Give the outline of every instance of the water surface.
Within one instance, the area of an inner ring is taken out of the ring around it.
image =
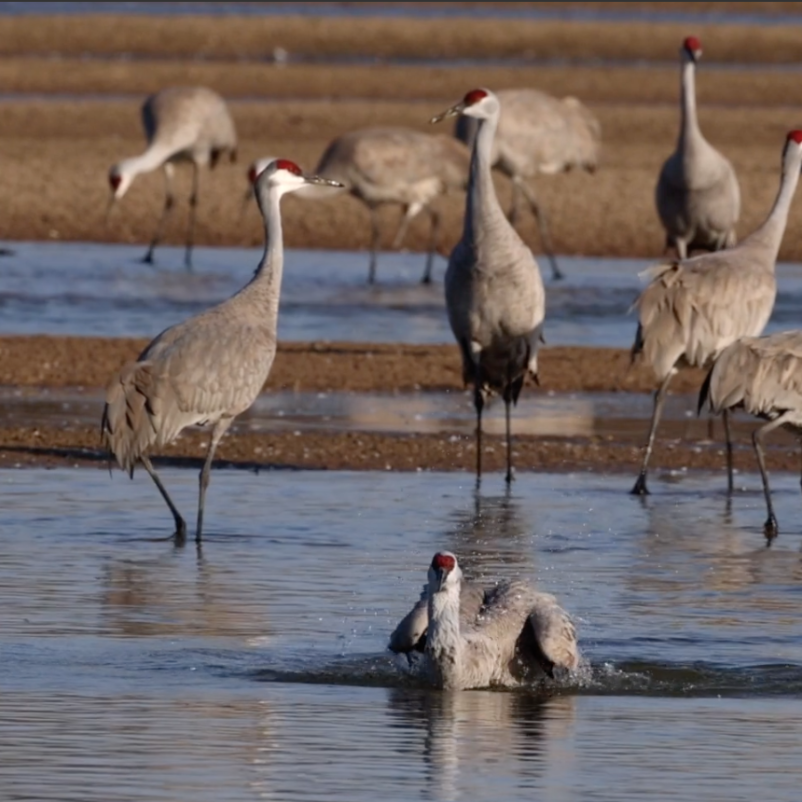
[[[500,474],[489,474],[478,497],[464,474],[215,471],[209,490],[208,537],[201,552],[167,542],[169,515],[148,479],[87,469],[0,471],[4,548],[0,579],[0,783],[11,800],[275,800],[476,799],[671,799],[796,800],[801,779],[802,641],[798,621],[801,576],[798,477],[775,476],[780,538],[767,550],[760,531],[764,514],[757,476],[743,475],[742,489],[728,506],[720,475],[656,474],[647,500],[628,497],[629,479],[590,474],[521,474],[508,496]],[[588,670],[550,696],[535,691],[439,693],[416,686],[383,650],[388,633],[418,594],[434,549],[454,549],[469,576],[489,578],[523,575],[556,594],[577,619]],[[194,508],[197,478],[192,471],[163,470],[163,477],[186,515]]]
[[[0,274],[0,333],[153,337],[165,328],[228,297],[248,281],[261,257],[261,248],[197,248],[194,273],[184,270],[182,247],[159,248],[156,268],[140,263],[143,246],[32,242],[7,244],[14,255],[3,257]],[[281,340],[313,340],[424,343],[451,343],[453,339],[445,313],[442,280],[447,261],[438,258],[433,286],[419,284],[425,257],[415,253],[384,253],[380,256],[377,285],[367,285],[367,252],[287,250],[278,331]],[[555,283],[541,258],[547,297],[545,335],[548,345],[562,344],[631,347],[637,322],[629,310],[644,284],[637,274],[654,260],[560,257],[566,278]],[[778,298],[766,333],[798,326],[798,310],[802,304],[802,265],[782,264],[778,265]]]

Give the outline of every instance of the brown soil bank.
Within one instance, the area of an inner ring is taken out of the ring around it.
[[[232,16],[35,15],[0,18],[0,50],[4,54],[114,55],[124,53],[140,57],[169,56],[173,58],[272,59],[276,47],[296,57],[364,56],[378,58],[469,58],[518,57],[635,60],[674,60],[681,40],[692,33],[700,37],[717,61],[763,63],[796,63],[802,42],[802,29],[797,25],[751,26],[701,22],[693,24],[644,21],[614,22],[449,17],[426,19],[387,17]]]
[[[443,345],[418,346],[397,344],[321,343],[281,343],[266,388],[276,390],[309,391],[385,392],[461,390],[463,386],[457,346]],[[118,338],[37,336],[0,336],[0,386],[103,388],[111,377],[127,360],[135,359],[147,340]],[[570,347],[545,347],[540,354],[540,383],[543,391],[568,392],[652,392],[656,387],[649,370],[638,364],[630,368],[629,353],[623,349]],[[671,386],[675,392],[695,392],[701,384],[703,374],[698,369],[680,372]]]

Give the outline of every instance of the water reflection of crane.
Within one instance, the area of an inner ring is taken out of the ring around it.
[[[569,763],[575,759],[569,741],[574,724],[577,696],[546,697],[525,693],[474,692],[450,693],[393,689],[388,692],[389,717],[406,728],[421,732],[423,738],[419,755],[431,798],[438,800],[453,800],[464,797],[470,787],[470,796],[482,797],[476,784],[482,777],[490,785],[500,778],[493,776],[494,772],[503,771],[505,784],[543,787],[543,776],[549,772],[554,754],[560,753],[560,772],[570,771]],[[404,759],[407,763],[411,757],[405,749]]]
[[[269,593],[254,593],[253,583],[243,581],[235,569],[211,564],[198,558],[194,581],[187,581],[183,566],[169,556],[150,559],[111,559],[103,566],[101,579],[102,591],[101,610],[108,629],[118,636],[147,637],[162,635],[240,638],[261,637],[272,634],[265,612],[269,607]]]

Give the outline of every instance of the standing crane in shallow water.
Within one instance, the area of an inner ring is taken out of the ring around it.
[[[776,297],[775,266],[802,165],[802,130],[794,130],[787,135],[782,154],[780,187],[773,206],[764,223],[738,244],[728,249],[656,266],[644,272],[652,280],[633,305],[638,311],[639,321],[632,353],[632,361],[641,356],[652,369],[659,382],[655,397],[649,433],[638,478],[631,492],[640,495],[648,494],[646,482],[648,465],[669,383],[680,367],[707,367],[729,344],[742,337],[753,337],[761,334],[770,317]],[[722,411],[727,447],[728,488],[732,490],[732,447],[727,409]]]
[[[753,432],[752,439],[761,475],[767,511],[764,533],[769,543],[778,535],[778,526],[773,507],[762,444],[764,436],[778,427],[784,428],[798,437],[802,434],[802,330],[777,333],[761,337],[745,337],[736,341],[723,350],[708,373],[699,395],[699,412],[707,402],[711,411],[716,413],[739,409],[768,421]]]
[[[165,175],[165,203],[154,235],[143,261],[152,265],[155,248],[159,244],[165,224],[174,206],[172,187],[175,163],[190,162],[193,169],[189,224],[184,264],[190,270],[199,190],[199,168],[207,166],[214,168],[221,156],[227,153],[232,163],[236,160],[237,138],[234,123],[223,98],[206,87],[171,87],[162,90],[147,98],[141,108],[142,120],[148,144],[147,148],[141,155],[126,159],[112,166],[109,172],[111,195],[107,211],[107,218],[115,202],[122,198],[137,175],[162,167]]]
[[[493,140],[499,119],[500,105],[497,97],[488,89],[475,89],[465,95],[464,99],[432,119],[432,123],[460,114],[476,118],[479,124],[473,147],[462,237],[451,253],[445,276],[445,299],[450,325],[461,351],[464,382],[473,386],[476,415],[476,476],[480,480],[482,469],[482,437],[481,418],[485,400],[491,393],[500,392],[505,404],[507,459],[506,482],[513,480],[510,409],[517,401],[527,374],[537,380],[537,353],[542,340],[542,329],[545,312],[545,297],[541,275],[533,255],[502,212],[495,190],[491,173]]]
[[[135,465],[141,464],[152,478],[174,517],[176,542],[185,542],[186,525],[151,463],[148,450],[171,443],[186,426],[212,425],[210,442],[199,480],[196,542],[201,543],[205,496],[216,447],[234,419],[252,405],[269,375],[276,351],[276,332],[283,267],[283,243],[279,200],[283,195],[309,185],[339,186],[335,182],[312,175],[304,175],[295,162],[277,158],[262,172],[255,189],[265,225],[265,248],[263,257],[250,282],[224,302],[161,332],[134,361],[127,364],[108,383],[101,425],[102,440],[123,470],[133,477]]]
[[[655,191],[656,206],[662,224],[666,232],[666,249],[674,247],[680,259],[686,259],[694,248],[716,251],[731,247],[736,243],[735,227],[740,213],[740,190],[732,164],[704,138],[698,123],[695,89],[695,67],[702,53],[701,42],[695,37],[687,37],[680,51],[682,67],[681,80],[681,123],[676,150],[663,164]]]

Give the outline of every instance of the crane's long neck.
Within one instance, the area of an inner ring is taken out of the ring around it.
[[[119,165],[122,172],[128,174],[132,177],[149,172],[159,167],[173,155],[172,151],[157,142],[153,142],[149,146],[142,154],[123,160]]]
[[[701,138],[701,133],[698,122],[696,102],[695,83],[695,63],[690,60],[685,60],[682,65],[681,80],[681,121],[678,146],[681,151],[692,147],[697,140]]]
[[[431,667],[435,675],[435,679],[440,686],[447,687],[452,684],[462,662],[463,640],[460,630],[460,584],[455,584],[435,593],[430,592],[428,599],[428,612],[429,618],[425,650],[429,658]]]
[[[246,289],[249,293],[257,295],[263,303],[267,319],[276,321],[277,317],[283,269],[283,237],[280,208],[281,190],[277,187],[270,187],[261,206],[265,227],[265,247],[262,259]]]
[[[765,222],[751,234],[743,240],[742,244],[749,244],[765,249],[767,259],[765,263],[773,270],[776,262],[786,226],[791,203],[793,199],[799,180],[802,163],[802,152],[795,143],[789,142],[786,146],[783,158],[783,167],[779,190],[772,208]]]
[[[464,239],[474,242],[480,233],[487,228],[491,221],[498,218],[505,219],[498,200],[492,178],[492,147],[499,119],[499,109],[493,115],[479,121],[477,133],[473,147],[466,204]]]

